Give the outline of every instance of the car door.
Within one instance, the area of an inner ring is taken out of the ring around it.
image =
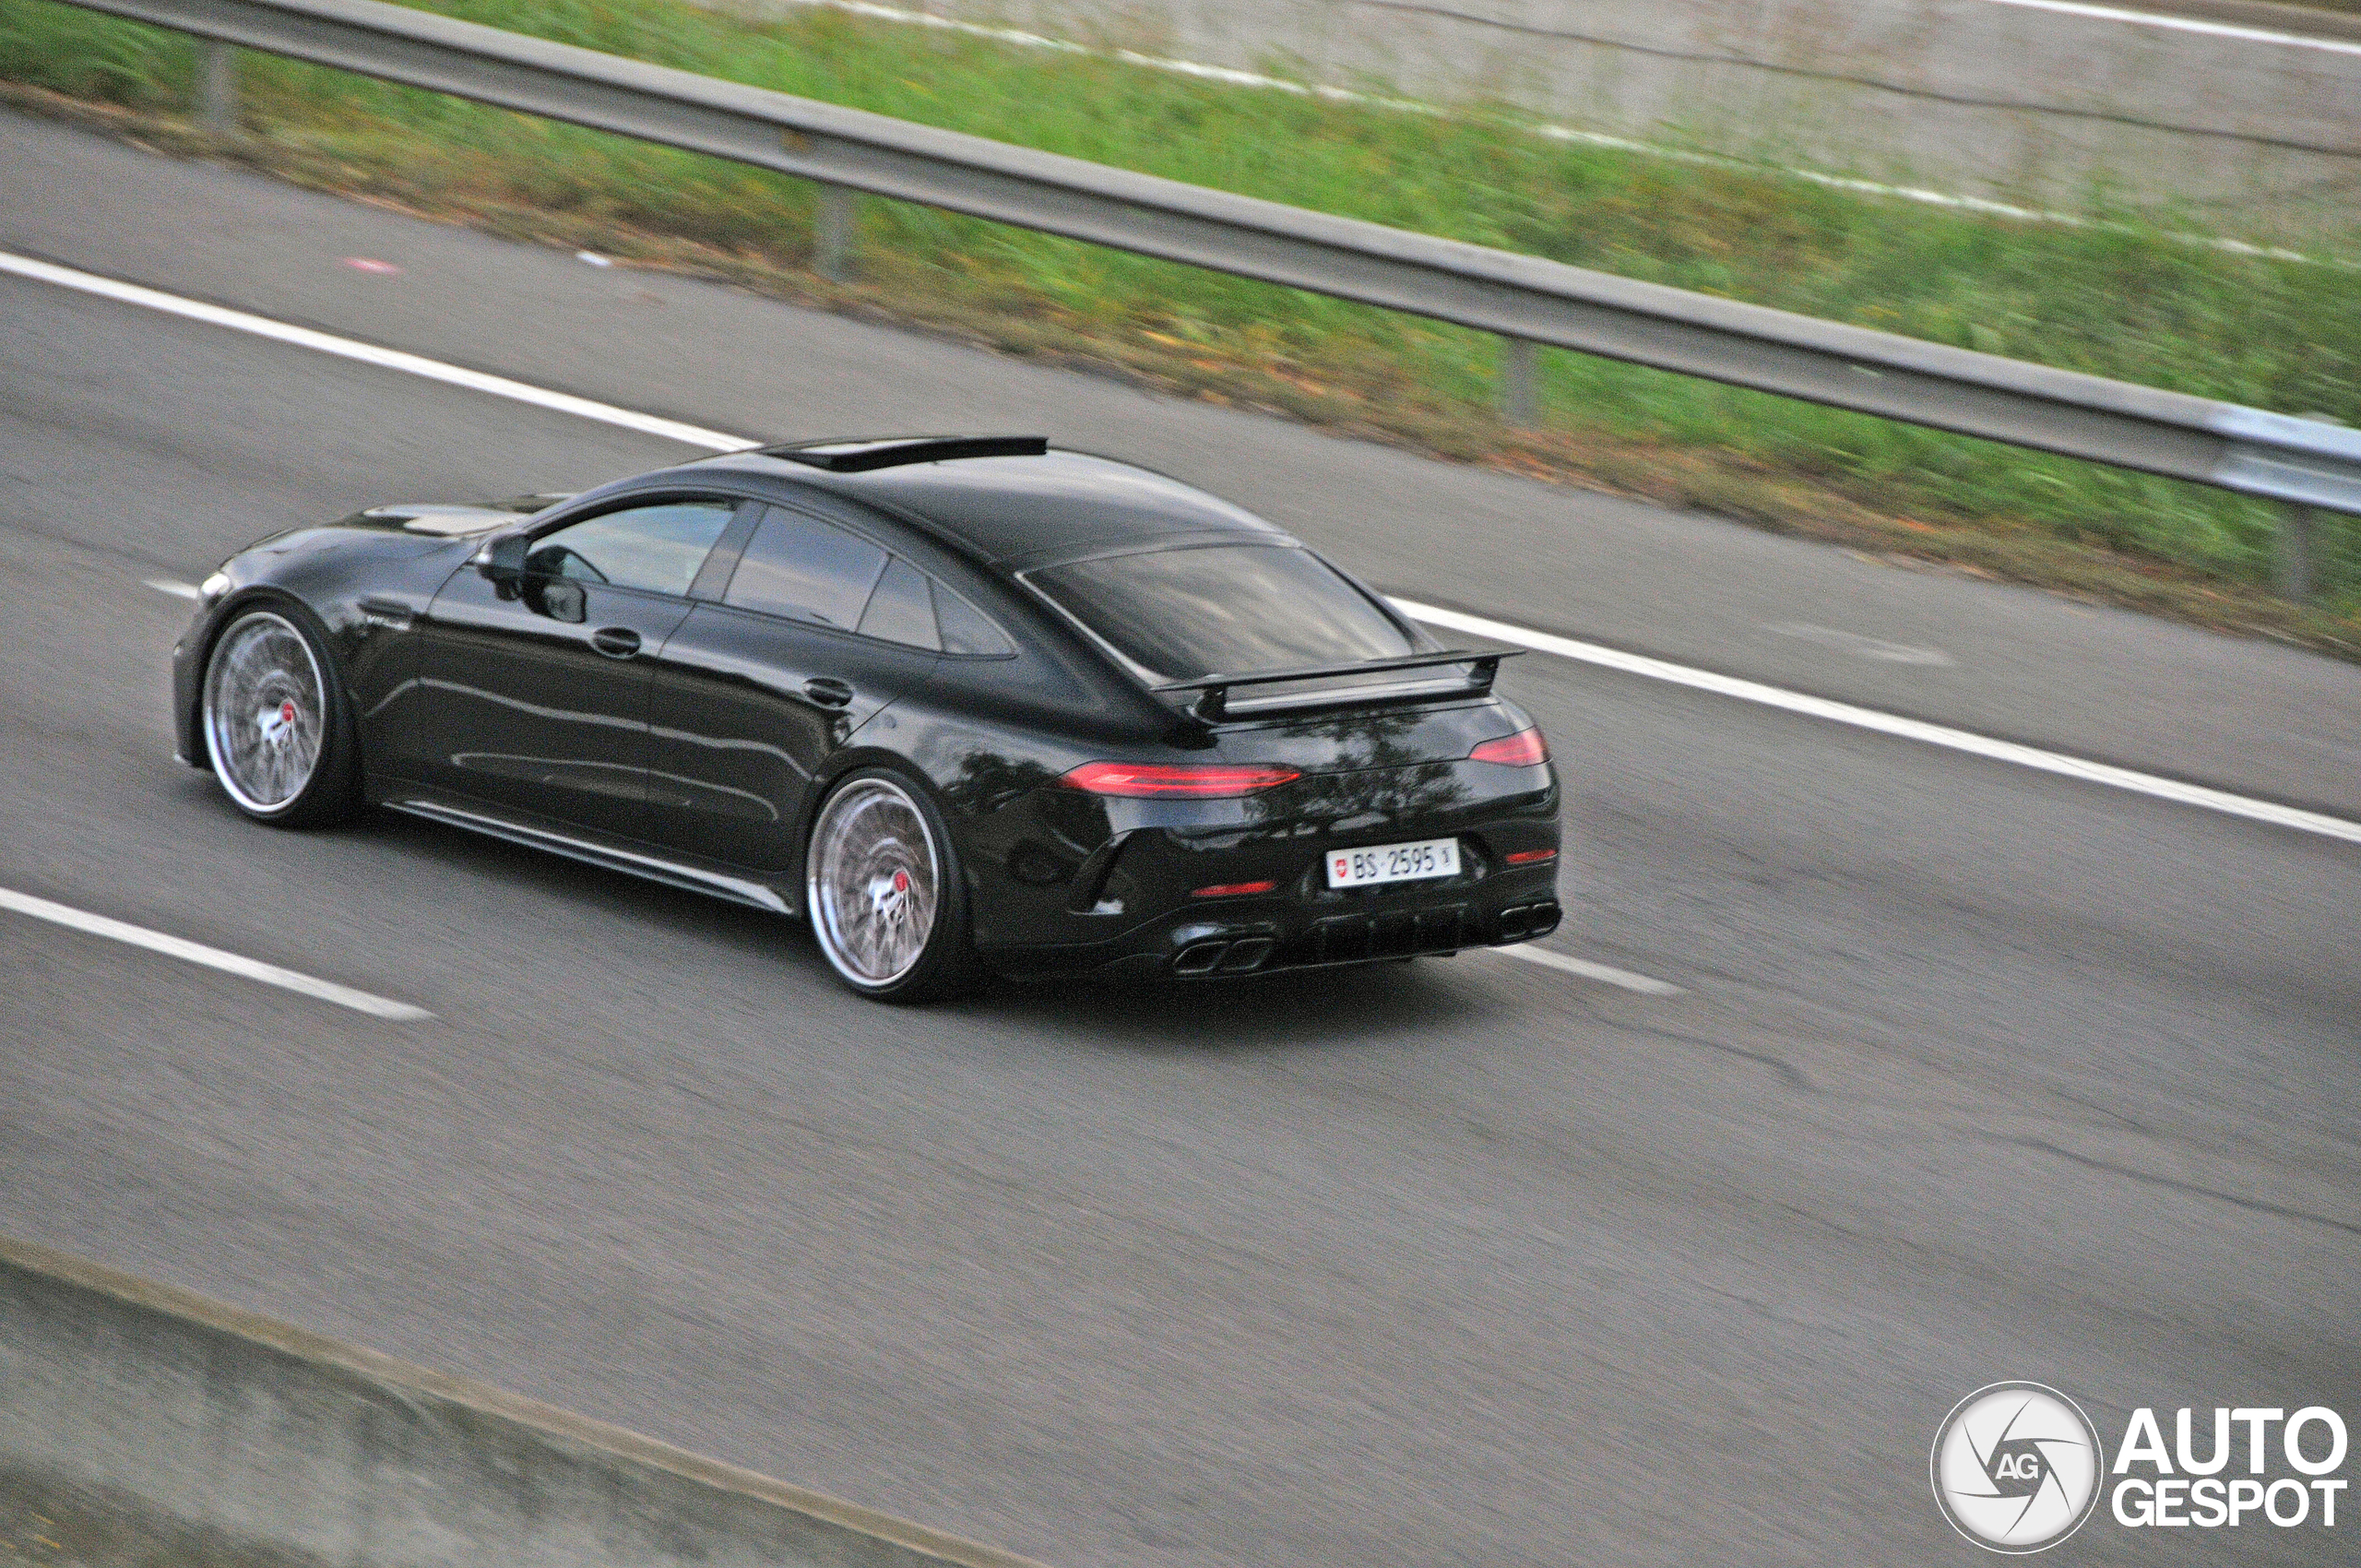
[[[504,579],[471,566],[454,575],[430,605],[421,665],[423,782],[490,804],[612,835],[645,836],[650,662],[690,612],[689,590],[741,503],[733,497],[688,497],[631,503],[565,522],[530,540],[522,576]]]
[[[650,834],[661,844],[785,881],[801,862],[800,829],[813,778],[830,756],[900,696],[923,684],[939,658],[940,643],[927,576],[872,540],[803,511],[773,505],[754,528],[718,602],[699,602],[666,646],[653,671]]]

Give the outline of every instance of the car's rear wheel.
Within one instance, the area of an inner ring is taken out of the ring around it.
[[[353,802],[354,751],[349,717],[329,654],[321,640],[291,612],[275,608],[255,608],[236,615],[216,640],[208,661],[201,699],[201,724],[212,771],[233,804],[253,819],[287,826],[321,826],[348,815]]]
[[[934,999],[966,988],[975,974],[965,890],[947,826],[922,787],[882,767],[851,772],[835,786],[817,815],[806,855],[806,906],[819,948],[840,980],[858,992],[883,1000],[911,1002]]]

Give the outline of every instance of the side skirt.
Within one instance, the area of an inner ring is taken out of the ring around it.
[[[387,809],[442,823],[680,888],[792,917],[799,913],[775,889],[763,884],[601,844],[420,798],[393,798],[380,802]]]

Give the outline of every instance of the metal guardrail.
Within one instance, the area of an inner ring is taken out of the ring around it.
[[[848,267],[851,224],[846,192],[864,192],[1494,332],[1508,341],[1502,377],[1512,419],[1531,422],[1531,344],[1544,344],[2286,503],[2282,590],[2308,596],[2308,507],[2361,515],[2361,431],[1976,352],[1192,185],[560,44],[374,0],[70,0],[77,6],[192,34],[807,178],[825,186],[816,259],[833,276]],[[230,123],[234,73],[210,62],[203,72],[208,123]]]

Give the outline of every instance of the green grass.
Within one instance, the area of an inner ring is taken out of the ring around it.
[[[1787,178],[1547,141],[1482,106],[1436,117],[1211,84],[1094,57],[1021,51],[965,36],[867,23],[823,9],[754,25],[663,0],[452,0],[432,8],[494,26],[1190,182],[2120,379],[2361,425],[2361,272],[2241,256],[2176,239],[2164,219],[2094,207],[2093,227],[2007,222],[1819,187]],[[1999,569],[2040,579],[2059,546],[2102,549],[2136,576],[2144,561],[2248,591],[2269,580],[2273,509],[2234,497],[1552,350],[1540,356],[1548,444],[1536,459],[1644,491],[1650,462],[1686,477],[1672,496],[1811,530],[1811,507],[1860,508],[1945,541],[1988,536]],[[933,299],[962,320],[1030,324],[1066,343],[1119,345],[1212,386],[1235,367],[1296,410],[1378,429],[1480,426],[1495,392],[1498,345],[1487,336],[913,208],[872,200],[862,215],[863,280],[891,307]],[[573,234],[612,231],[669,239],[754,265],[796,266],[809,253],[812,196],[800,182],[251,54],[244,65],[249,127],[298,177],[393,196],[437,211],[536,211]],[[185,110],[196,53],[185,40],[39,0],[0,0],[0,78],[158,114]],[[2324,615],[2347,634],[2361,627],[2361,529],[2323,517]],[[2314,238],[2347,255],[2361,252],[2359,232]]]

